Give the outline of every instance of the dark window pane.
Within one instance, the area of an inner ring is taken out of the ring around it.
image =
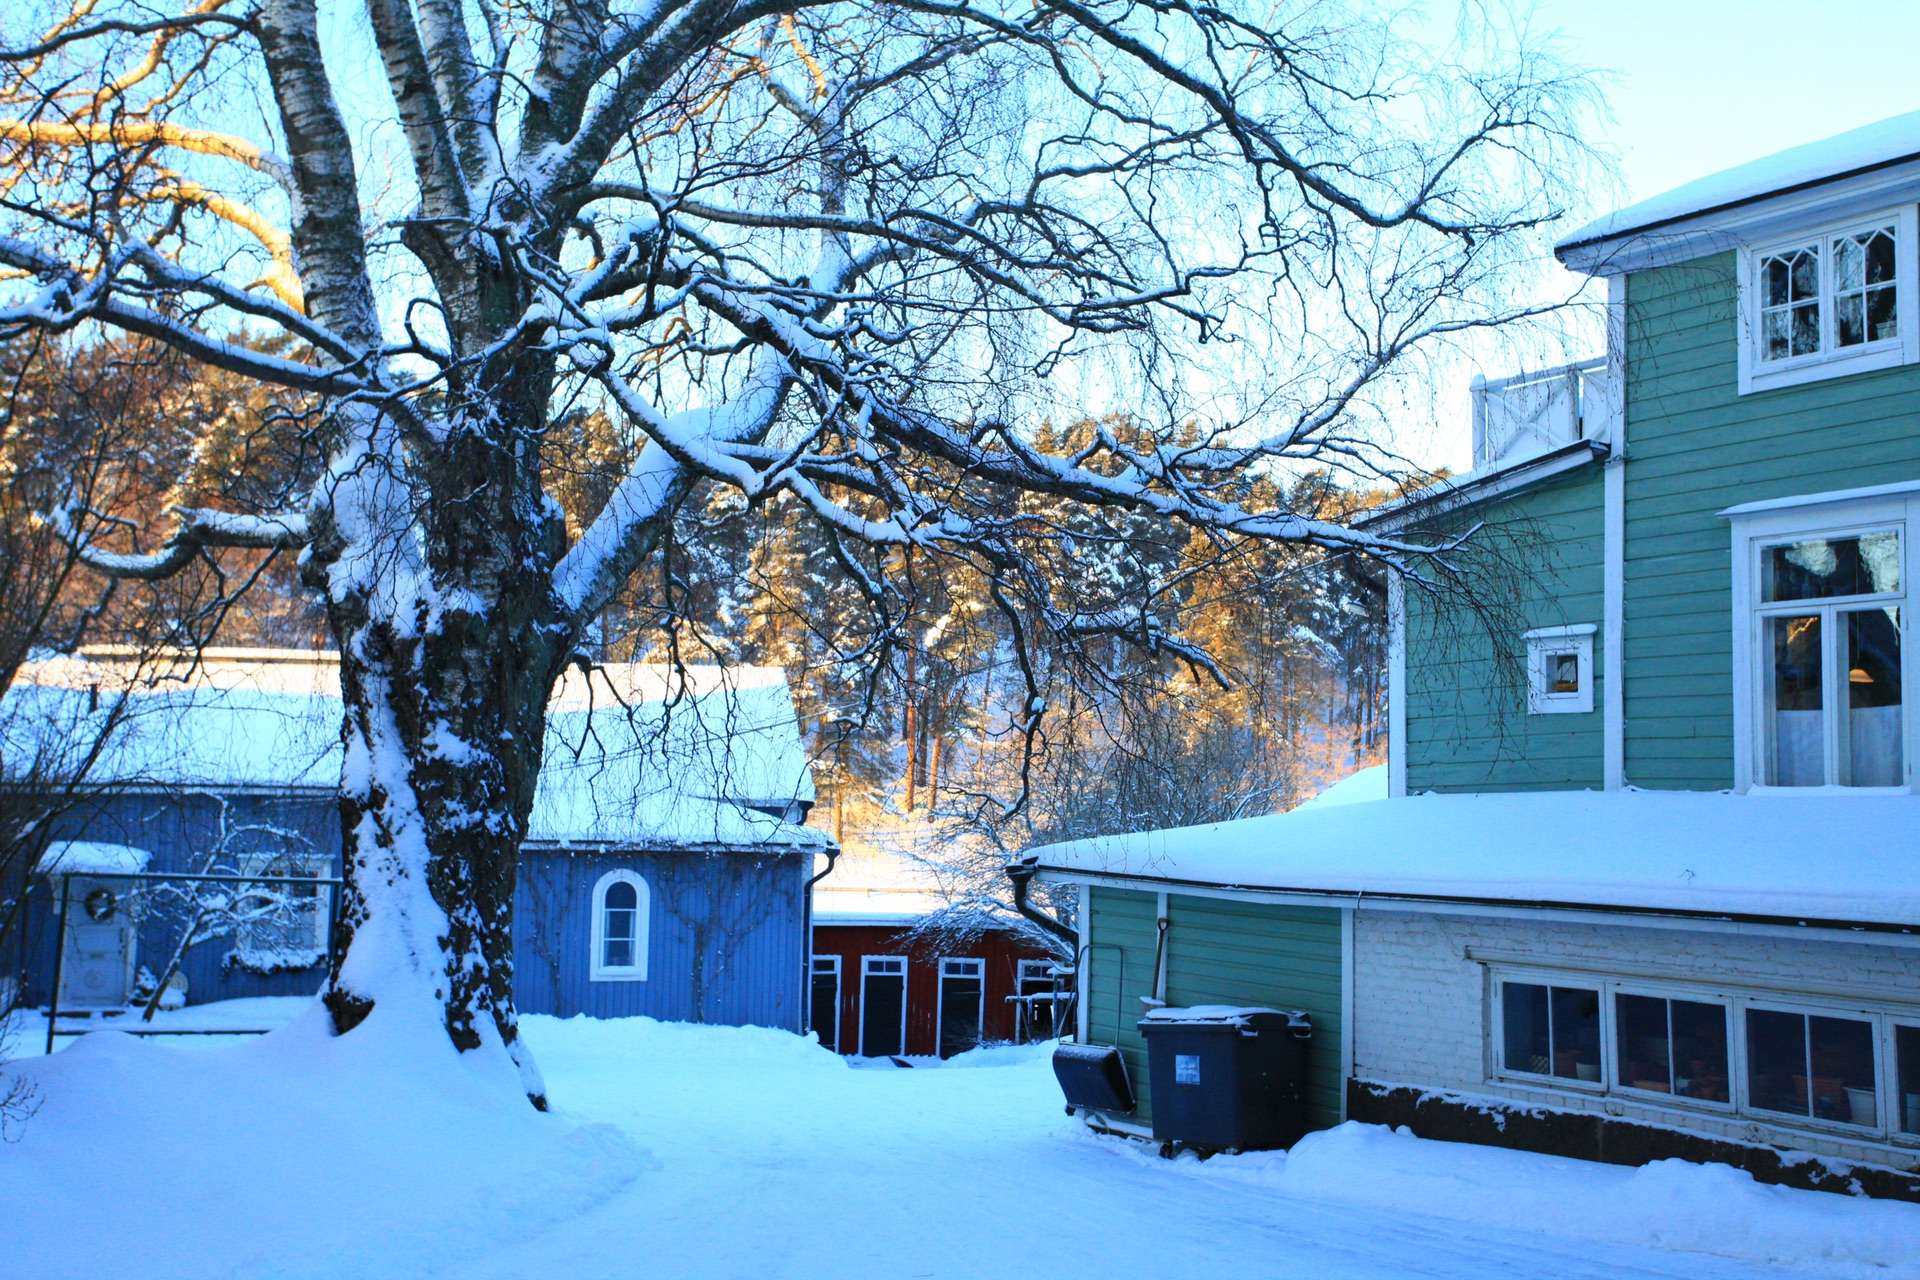
[[[1601,1081],[1599,996],[1596,990],[1551,987],[1552,1047],[1553,1075],[1594,1082]]]
[[[1726,1010],[1724,1006],[1710,1003],[1674,1000],[1670,1004],[1674,1090],[1677,1095],[1722,1103],[1730,1100]]]
[[[1800,304],[1792,308],[1790,322],[1791,344],[1791,354],[1796,356],[1815,353],[1820,350],[1819,329],[1819,309],[1817,303]]]
[[[1817,247],[1797,251],[1791,258],[1791,297],[1796,301],[1815,298],[1818,291],[1818,260]]]
[[[1877,1126],[1872,1023],[1860,1020],[1813,1016],[1809,1020],[1809,1035],[1813,1114],[1818,1118],[1868,1126]]]
[[[604,899],[607,909],[634,909],[637,904],[637,893],[635,888],[630,882],[619,881],[607,887]]]
[[[1576,694],[1580,692],[1577,653],[1549,654],[1547,660],[1550,674],[1551,692],[1558,694]]]
[[[1833,252],[1834,288],[1838,291],[1859,290],[1864,284],[1866,250],[1859,238],[1850,237],[1833,241]]]
[[[1866,341],[1865,330],[1865,299],[1860,293],[1835,298],[1835,330],[1836,346],[1843,347],[1858,345]]]
[[[1783,307],[1789,300],[1788,291],[1790,267],[1786,260],[1779,258],[1770,258],[1765,261],[1763,273],[1763,305],[1767,307]]]
[[[1671,1061],[1666,999],[1621,994],[1616,996],[1617,1080],[1623,1086],[1660,1092],[1671,1092]]]
[[[1897,1117],[1900,1129],[1905,1133],[1920,1134],[1920,1027],[1900,1026],[1895,1029],[1897,1076]]]
[[[1866,246],[1866,282],[1870,284],[1890,282],[1895,279],[1896,262],[1895,239],[1890,230],[1882,230],[1873,233]]]
[[[1506,1070],[1547,1074],[1551,1073],[1548,1003],[1548,988],[1542,985],[1507,982],[1503,984],[1503,1062]]]
[[[1890,530],[1846,538],[1806,540],[1767,548],[1763,570],[1763,599],[1768,602],[1828,598],[1899,591],[1900,587],[1900,533]]]
[[[1901,658],[1901,637],[1897,607],[1846,612],[1848,653],[1846,746],[1848,766],[1841,781],[1852,786],[1898,786],[1904,781]]]
[[[1820,786],[1826,781],[1825,760],[1820,615],[1771,618],[1773,661],[1773,698],[1770,784],[1778,786]]]
[[[609,937],[605,939],[603,966],[611,968],[631,967],[633,963],[633,945],[630,937]]]
[[[1896,289],[1892,285],[1867,291],[1867,313],[1868,341],[1878,341],[1898,337]]]
[[[1790,353],[1786,311],[1769,312],[1762,317],[1762,336],[1763,360],[1785,359]]]
[[[1810,1114],[1806,1060],[1806,1019],[1804,1015],[1749,1008],[1747,1015],[1749,1098],[1754,1107],[1804,1116]]]

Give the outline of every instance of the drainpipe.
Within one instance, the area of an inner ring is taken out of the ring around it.
[[[812,888],[833,871],[841,850],[837,842],[826,846],[827,867],[807,880],[803,887],[803,896],[805,916],[803,934],[804,957],[801,968],[800,1033],[804,1035],[811,1030],[811,989],[813,942]]]
[[[1030,857],[1005,866],[1005,872],[1012,886],[1014,907],[1021,915],[1035,923],[1077,951],[1079,940],[1077,932],[1028,900],[1030,883],[1037,872],[1037,858]]]

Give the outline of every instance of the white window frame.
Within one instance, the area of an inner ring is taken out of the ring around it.
[[[986,967],[984,959],[975,957],[943,957],[939,963],[936,1005],[935,1052],[937,1057],[944,1042],[945,985],[950,965],[974,965],[978,968],[972,973],[953,973],[954,977],[977,977],[980,983],[977,1024],[983,1036],[985,1031],[986,983]]]
[[[1593,638],[1598,628],[1594,623],[1532,629],[1524,634],[1528,652],[1528,710],[1531,715],[1589,713],[1593,711]],[[1573,652],[1577,660],[1579,689],[1574,693],[1557,693],[1551,687],[1549,658]]]
[[[241,872],[246,875],[270,875],[274,863],[293,863],[301,869],[287,874],[319,880],[333,876],[333,861],[328,855],[311,852],[261,853],[248,854],[242,861]],[[309,945],[298,950],[312,950],[324,957],[329,949],[334,886],[319,883],[315,888]],[[239,951],[267,952],[276,949],[263,944],[247,924],[235,930],[234,944]],[[292,886],[283,882],[269,887],[277,891],[288,891]]]
[[[590,960],[589,980],[595,982],[646,981],[651,928],[651,892],[647,881],[634,870],[618,867],[602,875],[596,883],[591,897]],[[605,899],[608,888],[617,883],[631,884],[636,890],[634,964],[626,966],[610,966],[603,964],[605,933]]]
[[[1587,1094],[1605,1094],[1611,1067],[1607,994],[1603,980],[1594,974],[1496,969],[1491,971],[1488,1061],[1491,1078]],[[1505,1046],[1503,986],[1506,982],[1594,990],[1599,996],[1601,1048],[1598,1082],[1594,1082],[1509,1068],[1504,1061]]]
[[[899,1042],[901,1055],[905,1057],[907,1046],[907,1017],[910,1004],[910,964],[907,956],[895,954],[891,955],[862,955],[859,1035],[858,1039],[859,1057],[871,1056],[867,1053],[865,1042],[867,998],[867,981],[870,976],[896,977],[895,971],[875,969],[876,962],[897,962],[900,966],[897,974],[902,980],[902,989]]]
[[[1603,1097],[1695,1116],[1738,1117],[1760,1125],[1904,1148],[1920,1148],[1920,1135],[1900,1131],[1895,1027],[1920,1027],[1920,1007],[1893,1002],[1805,996],[1786,991],[1601,974],[1594,971],[1487,965],[1486,1069],[1488,1082],[1593,1099]],[[1758,1009],[1870,1022],[1873,1033],[1877,1125],[1867,1126],[1758,1108],[1750,1102],[1746,1011]],[[1615,997],[1618,993],[1724,1005],[1728,1015],[1729,1103],[1722,1103],[1617,1084],[1618,1034]],[[1504,1065],[1504,1004],[1501,988],[1504,981],[1599,990],[1601,1026],[1601,1083],[1509,1070]]]
[[[1738,391],[1741,395],[1799,385],[1830,378],[1920,362],[1920,271],[1916,270],[1917,253],[1916,207],[1907,205],[1863,217],[1809,227],[1798,233],[1743,247],[1738,251]],[[1833,346],[1834,305],[1831,275],[1832,239],[1892,225],[1896,231],[1896,313],[1898,337],[1841,349]],[[1772,255],[1813,244],[1819,245],[1822,347],[1819,352],[1776,361],[1761,360],[1759,264]]]
[[[1900,607],[1904,634],[1910,607],[1906,602],[1920,561],[1912,546],[1913,533],[1920,528],[1920,491],[1866,495],[1811,495],[1793,504],[1732,515],[1732,625],[1735,791],[1757,793],[1870,795],[1911,793],[1914,789],[1917,736],[1912,709],[1920,688],[1920,661],[1908,657],[1902,644],[1902,748],[1905,783],[1892,787],[1775,787],[1767,784],[1767,727],[1771,690],[1771,664],[1764,618],[1780,613],[1832,607],[1837,601],[1825,599],[1761,604],[1764,549],[1785,541],[1824,537],[1838,538],[1896,528],[1902,539]],[[1824,723],[1830,738],[1836,718],[1831,707]],[[1831,704],[1836,698],[1830,689],[1822,702]],[[1830,761],[1835,755],[1830,743],[1825,754]],[[1868,602],[1892,597],[1859,597]]]

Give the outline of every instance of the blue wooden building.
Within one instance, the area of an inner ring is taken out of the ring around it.
[[[520,870],[516,907],[517,1000],[523,1013],[617,1015],[802,1029],[808,950],[808,885],[828,838],[804,825],[815,792],[787,687],[778,669],[611,664],[566,674],[550,705],[546,756]],[[18,969],[25,1004],[51,1004],[57,966],[61,1011],[117,1013],[144,982],[164,981],[193,916],[214,899],[215,934],[181,953],[171,1004],[314,992],[324,979],[341,840],[335,793],[341,763],[338,666],[330,653],[212,650],[198,666],[134,685],[129,718],[88,780],[95,797],[63,815],[35,869]],[[71,721],[110,701],[125,673],[109,658],[61,659],[32,668],[9,700],[40,704],[49,725]],[[132,878],[131,873],[271,876],[272,892],[234,904],[234,884]]]

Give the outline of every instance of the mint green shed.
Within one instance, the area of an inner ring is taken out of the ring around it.
[[[1119,1046],[1140,1104],[1132,1115],[1100,1118],[1121,1132],[1150,1131],[1152,1119],[1145,1042],[1136,1025],[1148,1009],[1142,997],[1162,999],[1174,1006],[1213,1005],[1260,1006],[1308,1013],[1314,1032],[1307,1046],[1303,1098],[1309,1128],[1325,1128],[1344,1120],[1344,1082],[1349,1051],[1347,995],[1348,913],[1339,907],[1289,905],[1215,890],[1158,886],[1149,878],[1130,879],[1125,883],[1089,883],[1083,889],[1081,921],[1085,954],[1079,1037],[1085,1043]],[[1165,920],[1164,975],[1160,969],[1160,921]]]

